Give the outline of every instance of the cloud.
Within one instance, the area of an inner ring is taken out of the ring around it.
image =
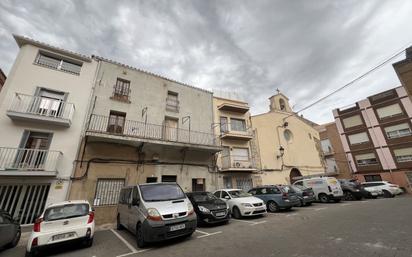
[[[337,1],[223,1],[119,1],[115,4],[110,0],[72,1],[3,1],[0,5],[0,66],[8,73],[18,51],[10,33],[16,33],[88,55],[95,54],[109,58],[207,89],[232,91],[243,95],[250,102],[254,115],[268,110],[268,98],[278,88],[290,98],[297,110],[320,98],[359,75],[412,40],[412,29],[410,31],[412,3],[408,1]],[[346,105],[375,93],[399,85],[392,67],[389,65],[348,89],[302,113],[308,118],[320,123],[332,120],[332,109]]]

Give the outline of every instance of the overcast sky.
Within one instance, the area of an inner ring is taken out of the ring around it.
[[[112,59],[206,89],[237,92],[251,104],[253,115],[268,111],[268,97],[274,94],[277,87],[289,97],[296,111],[358,76],[394,53],[412,43],[412,1],[406,0],[322,1],[318,0],[292,1],[234,1],[104,1],[100,0],[74,1],[16,1],[0,0],[0,66],[7,75],[19,49],[12,37],[12,33],[23,35],[67,49],[89,55],[94,54]],[[399,81],[390,63],[360,82],[304,112],[304,116],[318,123],[333,121],[331,109],[344,106],[373,94],[399,85]]]

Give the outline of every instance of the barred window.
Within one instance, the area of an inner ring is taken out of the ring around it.
[[[130,88],[130,81],[124,79],[118,78],[117,79],[116,83],[114,87],[113,98],[119,100],[125,100],[125,101],[129,100]]]
[[[94,201],[94,206],[116,205],[118,202],[119,197],[121,189],[124,187],[125,181],[124,179],[98,179]]]
[[[67,60],[63,58],[43,53],[39,53],[36,59],[35,63],[49,68],[63,71],[77,75],[79,75],[81,70],[82,64]]]
[[[179,112],[179,106],[178,93],[173,92],[169,91],[168,90],[168,94],[166,100],[166,110],[177,112]]]

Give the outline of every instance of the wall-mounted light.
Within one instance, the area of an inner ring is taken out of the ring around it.
[[[279,150],[279,155],[277,155],[277,159],[282,158],[284,154],[284,150],[285,150],[281,145],[278,150]]]

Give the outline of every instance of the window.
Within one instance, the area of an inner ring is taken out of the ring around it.
[[[348,135],[348,138],[351,145],[361,144],[367,142],[369,142],[369,140],[367,132],[361,132],[356,134]]]
[[[348,128],[358,126],[363,124],[362,120],[359,114],[354,116],[350,117],[342,120],[345,128]]]
[[[308,133],[309,140],[310,139],[312,139],[312,137],[311,133]]]
[[[21,140],[19,148],[18,153],[14,162],[13,168],[33,170],[44,170],[47,166],[48,163],[46,159],[56,158],[51,155],[48,157],[48,152],[51,142],[53,134],[51,133],[45,133],[29,131],[25,131]]]
[[[232,177],[228,177],[227,176],[223,177],[223,183],[225,188],[233,188],[232,181]]]
[[[301,181],[297,182],[293,185],[303,186],[303,182]]]
[[[213,194],[218,198],[220,198],[220,192],[222,191],[217,191]]]
[[[220,132],[227,132],[228,130],[228,125],[227,122],[228,124],[227,120],[228,121],[227,117],[225,117],[221,116],[220,119]]]
[[[110,111],[110,114],[108,124],[107,132],[114,133],[122,134],[123,132],[125,121],[126,113],[118,112],[114,111]]]
[[[222,193],[221,198],[225,198],[226,196],[230,198],[229,194],[225,191],[222,191]]]
[[[162,182],[176,182],[177,180],[177,176],[173,175],[163,175],[161,178]]]
[[[173,92],[169,91],[168,90],[168,94],[166,100],[166,110],[177,112],[179,112],[179,108],[178,93]]]
[[[192,192],[201,191],[205,191],[205,179],[203,178],[195,178],[193,179],[192,180]]]
[[[275,187],[270,187],[272,188],[268,188],[268,194],[280,194],[281,192],[279,188]]]
[[[39,88],[33,101],[32,106],[30,111],[40,115],[56,117],[62,117],[64,113],[64,107],[65,93],[46,89],[42,88]]]
[[[412,133],[408,123],[404,123],[396,125],[387,127],[384,128],[386,134],[389,139],[393,138],[397,138],[411,135]]]
[[[380,119],[382,119],[395,116],[402,115],[403,113],[399,104],[397,103],[392,105],[391,105],[380,108],[379,108],[376,110]]]
[[[293,135],[291,131],[287,129],[286,129],[283,134],[284,134],[284,137],[287,142],[291,142],[293,138]]]
[[[112,99],[114,99],[124,101],[129,101],[130,89],[130,81],[124,79],[118,78],[117,77],[116,85],[115,83],[113,95]]]
[[[51,55],[53,54],[39,53],[35,61],[36,64],[44,66],[49,68],[63,71],[77,75],[79,75],[81,70],[82,65],[81,63],[77,63],[74,61],[70,61],[60,57],[55,56]]]
[[[412,147],[408,147],[408,148],[395,149],[394,152],[397,162],[405,162],[412,161]]]
[[[381,181],[382,181],[382,179],[380,175],[364,175],[364,178],[366,182]],[[369,184],[364,184],[364,186],[376,186],[375,184],[377,183],[367,183]],[[372,184],[374,185],[371,185]]]
[[[332,153],[333,151],[331,144],[329,139],[323,139],[325,140],[321,140],[321,145],[323,153]]]
[[[232,117],[231,122],[231,130],[234,131],[246,131],[246,124],[245,120],[241,119],[233,119]]]
[[[94,205],[97,206],[112,205],[116,205],[118,202],[121,189],[124,187],[125,181],[124,179],[98,179],[94,201]]]
[[[138,202],[136,201],[140,201],[140,197],[139,192],[137,187],[135,187],[137,186],[133,187],[132,196],[132,204]]]
[[[374,153],[368,153],[366,154],[356,155],[355,158],[358,166],[365,166],[374,165],[378,164],[378,161]]]
[[[232,153],[232,157],[233,161],[249,161],[249,152],[248,148],[233,148]]]
[[[121,190],[119,198],[119,203],[122,204],[128,204],[129,202],[130,196],[132,189],[133,188],[125,188]]]
[[[146,179],[146,183],[156,183],[157,181],[157,177],[147,177]]]
[[[279,99],[280,110],[283,111],[287,110],[286,109],[286,105],[284,100],[283,99]]]

